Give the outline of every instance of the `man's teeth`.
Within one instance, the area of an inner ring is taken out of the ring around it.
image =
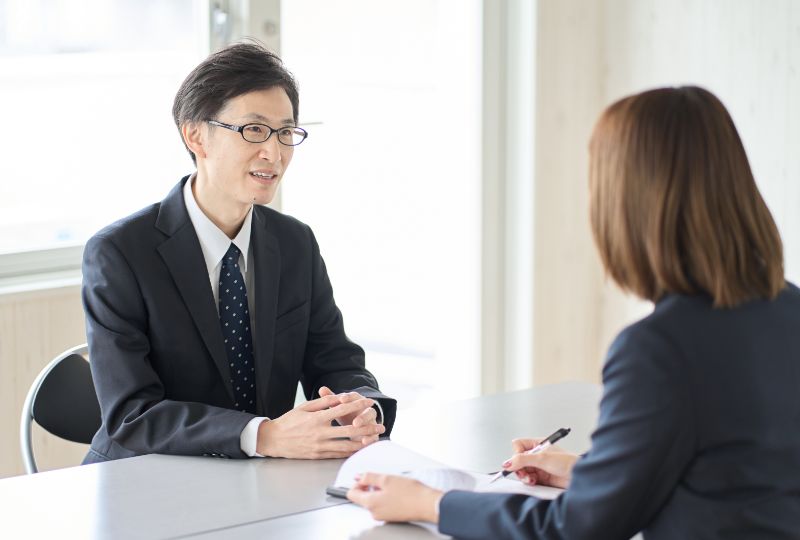
[[[258,177],[265,178],[269,179],[274,177],[274,175],[270,175],[258,172],[251,172],[251,174]]]

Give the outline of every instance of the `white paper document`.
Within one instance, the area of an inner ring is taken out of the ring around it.
[[[337,487],[352,487],[355,483],[354,477],[359,473],[371,472],[400,475],[416,479],[429,486],[443,491],[456,490],[524,494],[543,499],[554,499],[564,490],[545,486],[529,486],[517,480],[514,475],[499,479],[493,483],[489,483],[493,475],[469,472],[455,469],[389,441],[380,441],[370,445],[354,454],[343,463],[339,470],[335,483]]]

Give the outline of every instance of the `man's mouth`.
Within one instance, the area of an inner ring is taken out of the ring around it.
[[[276,174],[265,173],[256,171],[251,171],[249,174],[257,179],[269,181],[274,180],[278,177]]]

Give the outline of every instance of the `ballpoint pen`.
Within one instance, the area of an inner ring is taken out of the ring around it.
[[[560,428],[542,441],[534,447],[522,453],[525,454],[530,455],[539,453],[547,449],[553,444],[566,436],[572,430],[569,428]],[[489,483],[493,483],[500,478],[508,475],[513,471],[506,470],[502,470],[493,476]]]

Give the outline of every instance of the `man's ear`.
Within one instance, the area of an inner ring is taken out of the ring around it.
[[[206,157],[204,145],[206,139],[204,131],[202,128],[202,123],[190,122],[186,122],[181,127],[181,133],[187,147],[194,153],[196,157]]]

